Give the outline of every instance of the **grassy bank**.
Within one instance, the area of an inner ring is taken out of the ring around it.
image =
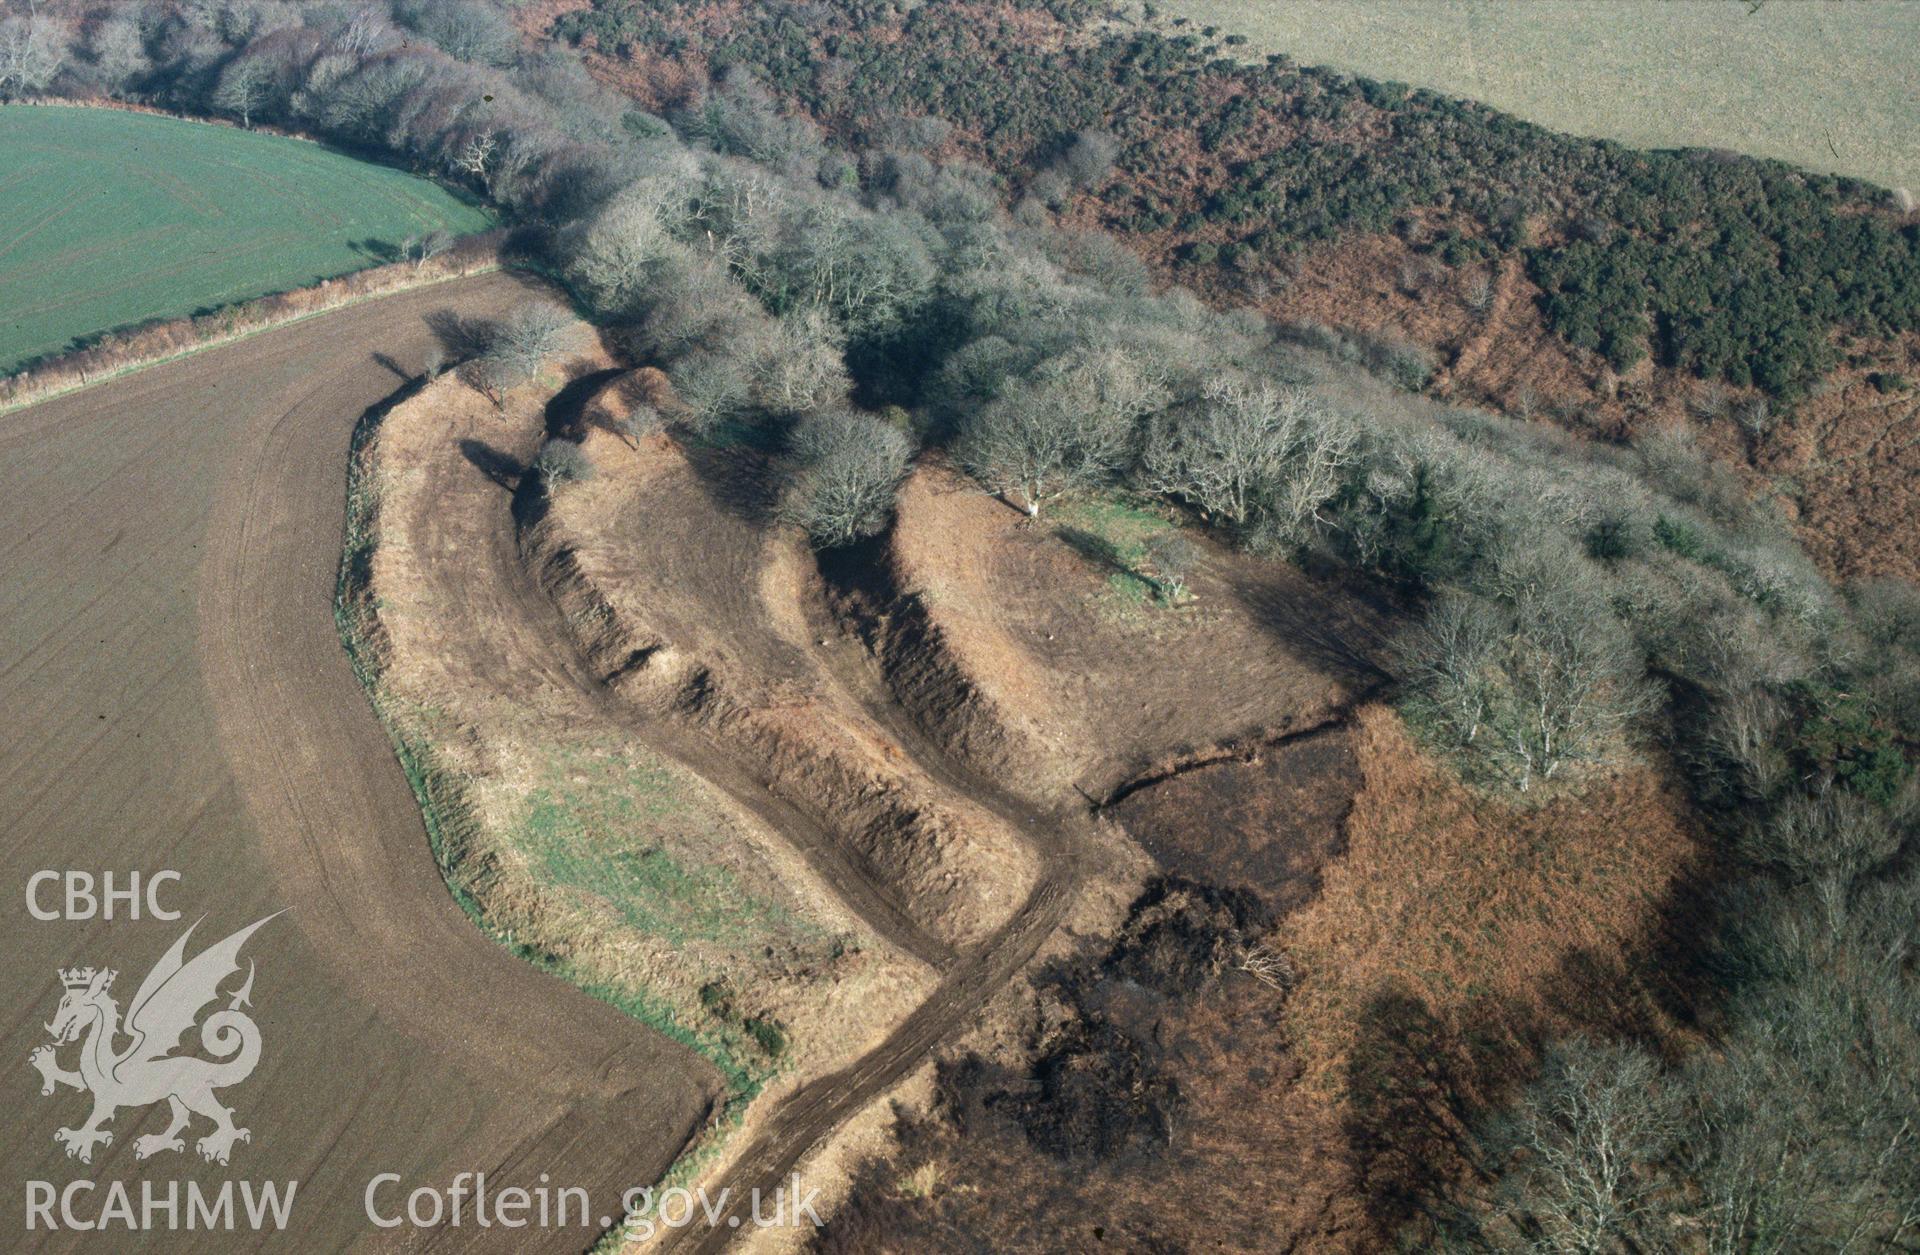
[[[726,1025],[724,1032],[692,1024],[672,1002],[638,982],[608,979],[502,922],[488,901],[498,874],[467,779],[445,764],[433,711],[393,692],[384,679],[384,632],[370,581],[374,553],[379,540],[379,495],[372,461],[381,423],[394,407],[418,392],[412,385],[366,415],[355,430],[350,458],[343,554],[335,601],[335,615],[342,642],[419,803],[431,848],[456,903],[484,933],[522,958],[694,1051],[714,1065],[727,1084],[726,1110],[685,1155],[697,1165],[715,1152],[748,1104],[780,1069],[760,1050],[749,1025]],[[690,873],[616,849],[590,854],[569,838],[595,817],[581,811],[587,805],[677,805],[663,775],[639,795],[609,794],[568,784],[580,780],[580,761],[556,748],[550,786],[529,797],[519,832],[555,886],[580,888],[640,910],[657,907],[643,922],[674,937],[688,911],[660,899],[669,891],[694,899],[695,918],[716,920],[724,887],[707,883],[688,892]]]

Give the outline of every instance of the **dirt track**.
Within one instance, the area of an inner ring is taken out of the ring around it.
[[[24,1181],[150,1181],[299,1180],[290,1231],[152,1238],[164,1249],[339,1249],[359,1241],[466,1249],[541,1249],[538,1230],[375,1231],[361,1200],[374,1172],[399,1172],[406,1183],[381,1197],[390,1212],[410,1187],[485,1169],[493,1189],[546,1172],[554,1184],[587,1187],[597,1213],[616,1214],[619,1189],[655,1180],[700,1122],[717,1079],[695,1057],[513,958],[474,929],[451,902],[431,859],[413,797],[340,649],[332,618],[348,434],[360,414],[402,383],[398,375],[432,341],[422,317],[439,309],[498,311],[521,291],[516,279],[491,275],[371,302],[163,366],[0,419],[7,490],[0,498],[0,706],[0,801],[11,818],[0,886],[10,897],[4,1058],[14,1059],[0,1226],[6,1246],[124,1250],[141,1245],[124,1236],[24,1233]],[[258,1071],[226,1096],[254,1136],[226,1170],[183,1157],[134,1163],[133,1135],[160,1129],[165,1110],[125,1111],[91,1166],[63,1157],[52,1130],[81,1120],[86,1100],[68,1090],[44,1099],[24,1061],[59,999],[56,965],[115,965],[131,987],[186,924],[205,914],[204,942],[284,907],[291,910],[248,945],[260,973],[253,993],[266,1048]],[[33,921],[19,896],[35,869],[181,873],[164,900],[183,920]],[[578,1250],[592,1235],[581,1228],[546,1230],[545,1247]]]
[[[445,555],[477,606],[471,621],[487,620],[500,658],[513,657],[515,673],[534,671],[592,703],[600,717],[696,771],[824,866],[844,901],[873,928],[939,969],[941,982],[884,1040],[846,1067],[806,1084],[777,1103],[731,1167],[705,1188],[718,1210],[714,1228],[702,1223],[671,1231],[665,1247],[717,1251],[745,1233],[754,1190],[769,1200],[805,1154],[922,1064],[934,1050],[974,1025],[992,997],[1030,961],[1072,907],[1086,856],[1088,815],[1079,805],[1051,812],[1016,799],[996,781],[956,761],[894,700],[874,660],[855,645],[815,590],[801,607],[807,640],[841,638],[842,644],[823,648],[809,662],[896,747],[907,770],[983,807],[1041,851],[1044,873],[1004,924],[958,955],[926,935],[900,912],[889,891],[835,861],[837,844],[813,817],[774,796],[711,738],[632,702],[606,682],[528,566],[539,558],[515,523],[507,491],[496,490],[491,507],[477,509],[471,492],[441,491],[448,534],[426,548]],[[793,673],[802,666],[766,623],[769,610],[759,597],[742,592],[760,587],[761,535],[751,528],[728,526],[724,515],[704,500],[647,513],[646,564],[669,571],[664,583],[687,590],[680,610],[724,627],[731,648],[756,659],[765,674]],[[521,467],[539,444],[539,430],[530,428],[482,460]]]
[[[673,1231],[661,1249],[720,1253],[735,1241],[734,1221],[746,1226],[754,1197],[773,1198],[807,1152],[827,1139],[847,1120],[903,1080],[939,1048],[974,1025],[992,998],[1027,965],[1072,908],[1087,853],[1088,813],[1076,807],[1049,813],[1012,795],[1000,783],[958,761],[922,729],[888,689],[876,662],[863,651],[826,647],[817,657],[831,681],[893,741],[914,772],[980,805],[1042,852],[1043,873],[1008,922],[945,967],[941,983],[882,1043],[843,1070],[811,1082],[783,1100],[720,1180],[708,1184],[709,1197],[727,1204],[712,1229],[700,1224]],[[811,635],[827,640],[852,627],[835,621],[827,605],[816,601],[804,607]],[[710,755],[703,770],[723,766],[724,756]]]
[[[935,1049],[973,1025],[993,995],[1025,966],[1072,906],[1074,875],[1070,873],[1046,876],[1011,921],[953,969],[934,992],[887,1040],[847,1069],[812,1082],[784,1100],[725,1176],[707,1187],[709,1197],[729,1203],[713,1229],[696,1226],[676,1230],[663,1249],[720,1252],[733,1241],[729,1220],[749,1216],[752,1197],[772,1199],[803,1156],[869,1103],[875,1101],[925,1061]]]

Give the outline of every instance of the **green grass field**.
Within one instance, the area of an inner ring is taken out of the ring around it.
[[[1773,0],[1753,12],[1744,0],[1397,0],[1394,4],[1343,0],[1162,0],[1161,13],[1248,37],[1250,43],[1223,51],[1249,56],[1283,51],[1302,64],[1324,65],[1478,100],[1553,129],[1648,147],[1720,147],[1920,191],[1920,89],[1916,89],[1916,56],[1920,49],[1920,4],[1909,0]]]
[[[0,374],[70,346],[75,339],[156,318],[175,316],[316,282],[378,263],[408,235],[439,227],[461,234],[487,229],[489,216],[431,182],[334,152],[315,144],[232,128],[112,110],[72,107],[0,106]]]

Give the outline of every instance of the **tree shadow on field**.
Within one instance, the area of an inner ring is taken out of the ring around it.
[[[1710,937],[1719,923],[1705,878],[1688,871],[1669,887],[1648,930],[1622,952],[1572,947],[1519,996],[1487,993],[1434,1010],[1401,981],[1391,980],[1371,997],[1361,1015],[1347,1069],[1350,1100],[1344,1129],[1366,1212],[1382,1245],[1475,1208],[1474,1200],[1498,1165],[1489,1161],[1486,1132],[1534,1075],[1545,1050],[1575,1034],[1637,1042],[1658,1052],[1675,1050],[1678,1032],[1698,1027],[1698,1007],[1714,998]]]
[[[489,320],[464,316],[450,309],[428,312],[424,321],[448,355],[457,361],[465,361],[485,352],[493,336],[494,323]]]
[[[1695,835],[1694,861],[1672,878],[1631,944],[1623,950],[1570,949],[1538,987],[1540,1004],[1554,1018],[1595,1036],[1624,1038],[1672,1050],[1676,1030],[1699,1030],[1701,1014],[1719,1005],[1739,978],[1728,968],[1728,956],[1718,941],[1726,936],[1728,910],[1739,910],[1738,898],[1727,895],[1727,881],[1714,872],[1710,854]]]
[[[756,450],[740,446],[717,446],[701,441],[687,441],[684,447],[687,459],[711,502],[756,527],[771,525],[777,518],[785,479],[774,459]]]
[[[1073,551],[1105,574],[1119,574],[1142,580],[1147,578],[1127,561],[1118,546],[1108,539],[1086,529],[1063,525],[1055,528],[1056,536]]]
[[[625,373],[625,368],[614,367],[587,372],[570,381],[547,402],[544,412],[545,431],[549,438],[562,438],[578,443],[585,439],[587,427],[584,417],[586,406],[610,380]]]
[[[457,445],[465,458],[498,486],[511,492],[517,488],[527,469],[519,460],[506,454],[479,440],[464,437]]]
[[[412,382],[415,376],[414,372],[409,370],[396,359],[384,352],[375,352],[371,355],[373,361],[391,373],[404,382]]]
[[[348,247],[356,253],[375,261],[386,264],[401,260],[403,249],[398,243],[378,238],[370,237],[363,240],[348,240]]]
[[[1379,625],[1388,621],[1380,607],[1370,605],[1358,611],[1345,607],[1337,596],[1308,594],[1290,580],[1237,582],[1233,592],[1258,621],[1294,651],[1356,691],[1368,693],[1392,681],[1388,664],[1388,642]]]
[[[1389,1243],[1409,1222],[1432,1208],[1444,1186],[1464,1165],[1476,1163],[1474,1146],[1467,1128],[1473,1114],[1472,1040],[1481,1035],[1472,1026],[1456,1027],[1436,1017],[1423,1000],[1395,981],[1373,996],[1360,1018],[1358,1038],[1348,1064],[1349,1109],[1345,1131],[1353,1166],[1361,1183],[1363,1204],[1379,1238]]]

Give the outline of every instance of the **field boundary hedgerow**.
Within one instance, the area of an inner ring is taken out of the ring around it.
[[[207,114],[192,114],[135,101],[54,96],[50,97],[21,97],[7,101],[7,108],[38,108],[87,109],[167,118],[172,120],[267,135],[304,142],[356,159],[394,167],[390,161],[340,148],[321,138],[262,122],[243,126],[238,120]]]

